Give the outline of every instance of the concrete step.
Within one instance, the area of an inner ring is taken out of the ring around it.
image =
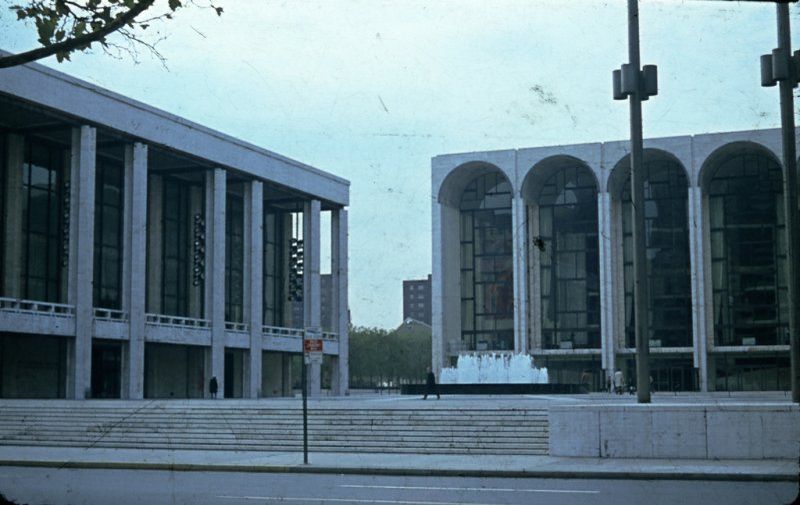
[[[37,445],[48,446],[168,448],[175,449],[292,451],[302,450],[302,416],[299,409],[225,406],[156,404],[147,406],[132,402],[125,405],[37,405],[33,407],[3,404],[0,410],[0,445]],[[437,454],[547,454],[549,434],[546,409],[509,409],[505,410],[433,408],[429,409],[395,408],[384,409],[372,407],[368,409],[314,408],[309,411],[309,442],[314,450],[328,452],[345,451]]]

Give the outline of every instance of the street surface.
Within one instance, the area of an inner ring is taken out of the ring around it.
[[[0,492],[15,503],[32,505],[135,504],[219,504],[240,505],[280,503],[297,505],[352,504],[406,505],[507,504],[648,504],[747,504],[762,505],[791,503],[798,494],[798,482],[727,482],[723,481],[536,479],[430,477],[270,473],[190,472],[139,470],[94,470],[0,467]]]

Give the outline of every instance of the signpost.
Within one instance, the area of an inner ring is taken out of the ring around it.
[[[303,340],[303,361],[301,377],[302,387],[303,421],[303,442],[304,464],[308,464],[308,433],[307,410],[307,365],[314,363],[321,363],[323,352],[323,341],[321,338],[321,331],[317,328],[307,328],[304,333]]]

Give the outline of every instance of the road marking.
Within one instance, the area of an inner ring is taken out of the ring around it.
[[[215,498],[228,499],[253,500],[278,501],[307,501],[324,502],[365,503],[395,505],[466,505],[497,505],[503,505],[496,503],[468,502],[422,501],[392,500],[366,499],[344,498],[293,497],[265,496],[230,496],[220,495]]]
[[[593,490],[567,490],[545,489],[525,489],[503,488],[487,488],[483,487],[479,488],[471,487],[447,487],[425,486],[398,486],[376,485],[339,485],[339,487],[350,488],[387,489],[429,490],[456,491],[478,491],[501,492],[519,492],[542,493],[563,493],[586,494],[597,494],[601,491]]]

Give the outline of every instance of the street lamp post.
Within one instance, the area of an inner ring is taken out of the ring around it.
[[[800,336],[798,332],[798,324],[800,317],[800,276],[800,268],[796,263],[800,249],[800,230],[798,230],[798,215],[797,156],[796,152],[793,89],[797,87],[800,70],[800,50],[792,57],[791,46],[789,9],[788,3],[776,3],[777,17],[778,47],[770,54],[761,56],[761,85],[770,87],[779,84],[783,162],[784,166],[783,183],[788,287],[790,355],[792,401],[800,404]]]
[[[641,102],[657,94],[657,71],[655,65],[647,65],[642,69],[640,68],[638,0],[628,0],[628,36],[629,62],[613,72],[614,98],[618,100],[629,99],[630,111],[631,150],[630,154],[633,225],[633,256],[634,308],[636,351],[637,402],[642,403],[650,403],[651,399],[650,391],[648,311],[648,296],[646,252],[646,239],[644,217],[644,182],[642,116]]]

